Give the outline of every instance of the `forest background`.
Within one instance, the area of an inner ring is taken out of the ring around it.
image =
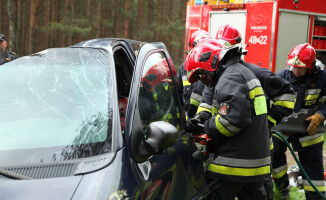
[[[184,47],[186,8],[187,0],[0,0],[0,32],[6,35],[9,50],[15,52],[19,57],[41,51],[48,48],[61,47],[69,46],[80,42],[86,40],[97,38],[126,38],[148,42],[163,42],[167,47],[176,68],[182,64],[184,55]]]

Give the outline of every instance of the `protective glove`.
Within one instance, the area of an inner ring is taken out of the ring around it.
[[[192,118],[188,120],[186,124],[185,130],[192,133],[203,133],[204,127],[203,129],[203,125],[200,118]]]
[[[310,136],[314,135],[317,131],[318,128],[320,124],[324,119],[319,113],[314,113],[316,114],[312,115],[304,120],[309,121],[310,121],[309,125],[306,131],[307,131]]]

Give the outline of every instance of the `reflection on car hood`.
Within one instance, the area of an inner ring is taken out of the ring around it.
[[[48,200],[61,199],[71,199],[78,185],[82,178],[82,176],[70,176],[72,177],[57,178],[49,179],[27,180],[12,180],[4,179],[7,181],[3,181],[2,177],[0,177],[0,200],[15,200],[22,199],[27,200],[44,199]]]

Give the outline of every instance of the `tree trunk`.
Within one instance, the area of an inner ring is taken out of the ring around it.
[[[22,26],[23,20],[22,16],[23,10],[23,0],[19,0],[18,2],[17,9],[18,10],[17,21],[16,42],[16,46],[15,48],[18,55],[22,55],[23,51],[22,37],[23,33]]]
[[[163,2],[163,0],[160,4],[160,5],[156,13],[157,13],[156,19],[158,26],[162,26],[162,24],[164,20],[164,13],[165,3],[166,1]],[[156,36],[157,37],[156,40],[161,41],[162,35],[162,31],[158,30]]]
[[[98,21],[96,27],[96,38],[99,38],[100,36],[100,31],[101,25],[100,27],[102,19],[101,16],[101,2],[98,2],[97,5],[97,13],[98,19],[97,19]]]
[[[124,6],[125,10],[124,21],[124,38],[128,38],[129,37],[128,32],[129,34],[129,16],[130,4],[129,0],[125,0],[125,4]]]
[[[143,26],[144,20],[143,22],[144,14],[144,0],[139,0],[138,3],[138,20],[139,28],[138,26],[139,33],[142,33],[143,31]]]
[[[28,54],[31,54],[32,50],[33,50],[32,45],[32,39],[34,23],[35,11],[35,0],[31,0],[30,3],[30,13],[29,24],[28,31],[29,29],[28,45]]]
[[[87,8],[86,16],[88,20],[89,18],[90,11],[91,5],[91,0],[87,0],[87,7],[86,10]]]
[[[148,6],[147,11],[148,15],[147,16],[147,27],[151,28],[151,26],[153,18],[153,0],[148,0],[147,8]],[[153,38],[149,38],[150,41],[153,41]]]
[[[28,26],[29,20],[28,16],[29,8],[27,2],[23,0],[23,28],[22,26],[23,32],[22,40],[24,52],[25,55],[28,54],[29,42],[28,37],[29,39],[29,30]],[[24,38],[24,35],[25,36],[25,40]]]
[[[50,19],[51,21],[50,14],[50,10],[51,12],[50,7],[51,2],[50,0],[46,0],[46,6],[44,10],[44,22],[43,26],[46,27],[50,24]],[[42,49],[47,49],[50,45],[49,39],[50,37],[49,31],[46,31],[43,35],[43,45]]]
[[[17,48],[16,41],[16,31],[15,27],[14,12],[14,2],[11,0],[7,0],[7,10],[9,18],[9,36],[10,40],[8,40],[9,46],[11,49],[12,50],[16,51],[16,46]]]

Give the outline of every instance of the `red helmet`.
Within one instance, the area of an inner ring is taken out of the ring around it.
[[[303,68],[308,68],[308,72],[309,74],[313,67],[313,61],[314,61],[316,57],[316,53],[314,48],[310,45],[307,43],[303,43],[305,44],[300,44],[293,48],[289,54],[287,64],[294,67]]]
[[[211,38],[207,31],[199,29],[200,30],[195,31],[191,36],[189,42],[189,47],[192,48],[193,48],[198,44],[199,40],[203,39],[204,38]]]
[[[228,24],[220,27],[217,32],[216,39],[222,39],[227,41],[232,45],[240,43],[242,39],[240,33],[236,28],[229,24]]]
[[[205,44],[196,46],[190,53],[187,57],[185,63],[185,68],[190,74],[188,77],[188,81],[191,83],[195,82],[199,79],[198,74],[198,70],[204,70],[209,71],[211,72],[216,70],[218,66],[218,62],[222,59],[218,57],[220,56],[220,54],[223,49],[223,46],[219,44],[213,45],[215,44],[211,44],[207,43]]]
[[[165,59],[151,67],[142,78],[141,84],[142,86],[143,87],[149,91],[153,91],[154,89],[159,83],[164,82],[172,82],[172,80],[170,74],[170,70],[166,60]]]

